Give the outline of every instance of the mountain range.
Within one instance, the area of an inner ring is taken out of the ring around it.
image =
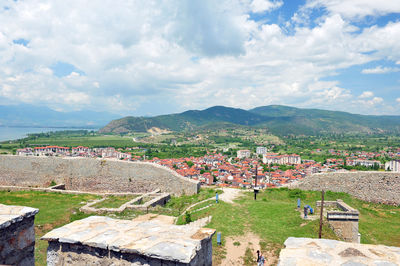
[[[221,106],[216,106],[203,110],[191,110],[176,114],[172,114],[149,117],[136,117],[130,116],[114,120],[98,131],[101,133],[114,133],[145,132],[155,128],[172,131],[183,131],[207,128],[212,129],[221,126],[222,123],[227,126],[241,126],[263,128],[267,128],[271,133],[279,135],[300,134],[308,135],[325,134],[360,133],[385,133],[396,134],[400,133],[400,116],[382,116],[353,114],[339,111],[332,111],[317,109],[306,109],[277,105],[269,105],[247,110]]]

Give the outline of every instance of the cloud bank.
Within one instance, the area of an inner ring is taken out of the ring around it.
[[[378,61],[383,65],[361,69],[362,74],[394,73],[399,69],[383,63],[400,63],[400,21],[388,19],[382,26],[374,23],[359,24],[367,16],[375,18],[400,11],[400,2],[395,0],[376,3],[376,1],[306,1],[285,24],[254,18],[252,14],[257,14],[266,18],[272,18],[272,12],[284,12],[286,2],[261,0],[228,0],[214,1],[210,0],[130,1],[46,0],[38,2],[33,0],[17,1],[5,0],[0,8],[0,104],[25,103],[48,106],[57,110],[79,110],[83,109],[111,111],[115,113],[139,115],[156,114],[220,105],[247,108],[270,104],[282,104],[369,113],[400,113],[398,105],[392,98],[380,94],[378,88],[367,88],[374,91],[375,98],[356,96],[361,93],[342,84],[339,72],[355,67]],[[295,19],[306,15],[313,21],[313,25],[297,23]],[[399,96],[399,81],[391,85],[392,91]],[[311,11],[322,9],[321,13],[314,18]],[[381,106],[375,109],[370,106]]]

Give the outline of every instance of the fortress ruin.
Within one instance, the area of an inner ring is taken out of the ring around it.
[[[304,180],[290,187],[297,187],[304,190],[314,190],[321,191],[321,190],[337,192],[344,192],[362,200],[370,202],[396,205],[400,205],[400,173],[371,171],[362,171],[358,172],[339,172],[314,174],[305,178]]]
[[[39,157],[0,156],[0,186],[46,187],[48,187],[53,181],[59,184],[65,184],[65,189],[90,192],[123,192],[144,193],[153,191],[159,189],[163,192],[179,195],[183,194],[190,195],[198,193],[200,186],[199,182],[186,178],[167,168],[153,163],[133,162],[84,158]]]

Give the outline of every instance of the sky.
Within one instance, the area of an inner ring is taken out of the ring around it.
[[[259,106],[276,104],[307,108],[317,108],[363,114],[400,115],[400,0],[217,0],[104,0],[100,1],[78,0],[0,0],[0,105],[29,104],[48,107],[58,111],[73,111],[82,110],[105,111],[123,115],[145,116],[179,112],[191,109],[203,109],[217,105],[249,109]]]

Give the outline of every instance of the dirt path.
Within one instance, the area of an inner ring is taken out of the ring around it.
[[[230,203],[234,203],[233,200],[237,198],[242,194],[242,190],[238,189],[230,188],[222,188],[223,192],[220,196],[219,194],[219,199],[225,202]]]
[[[221,266],[238,265],[245,265],[245,259],[246,249],[249,248],[254,260],[256,259],[256,251],[260,249],[259,243],[260,241],[259,237],[252,233],[248,233],[244,236],[228,237],[226,240],[225,246],[226,250],[226,258],[222,261]],[[247,260],[250,258],[246,258]]]
[[[223,259],[220,265],[222,266],[235,265],[256,265],[257,254],[257,250],[261,250],[263,255],[265,259],[265,265],[276,265],[278,259],[273,251],[273,250],[266,251],[262,251],[260,244],[260,238],[252,232],[248,232],[247,234],[242,236],[228,237],[226,239],[225,245],[226,255],[225,259]],[[250,252],[245,253],[248,248]]]

